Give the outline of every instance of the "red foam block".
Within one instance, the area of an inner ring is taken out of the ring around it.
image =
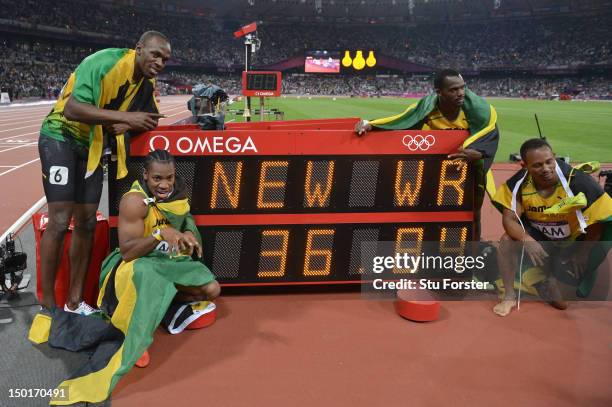
[[[437,320],[439,318],[440,310],[440,305],[439,301],[431,300],[425,298],[416,300],[414,293],[409,290],[398,290],[395,305],[396,312],[402,317],[412,321],[421,322],[429,322]]]
[[[215,322],[217,317],[217,313],[216,309],[212,311],[203,315],[194,321],[185,328],[189,330],[199,329],[207,327],[211,325]]]

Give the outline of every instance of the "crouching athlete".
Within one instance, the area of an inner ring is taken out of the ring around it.
[[[71,400],[52,400],[51,404],[66,404],[85,401],[95,403],[106,400],[121,377],[142,359],[153,340],[153,334],[161,323],[172,333],[178,333],[197,319],[214,310],[213,300],[220,294],[220,287],[210,270],[195,257],[202,257],[201,238],[191,215],[184,182],[176,175],[174,158],[166,150],[155,150],[147,156],[142,178],[133,183],[130,190],[122,197],[119,210],[118,229],[119,246],[103,262],[100,278],[100,291],[97,304],[105,318],[92,318],[56,310],[48,339],[51,346],[77,351],[95,348],[95,352],[86,364],[70,378],[59,385],[65,389]]]
[[[498,261],[503,287],[503,298],[492,310],[498,315],[506,317],[517,304],[515,289],[515,270],[522,270],[519,289],[536,294],[556,308],[563,309],[568,307],[557,281],[576,287],[576,297],[583,298],[589,296],[595,285],[597,267],[606,256],[607,246],[594,242],[611,240],[612,234],[612,200],[592,177],[556,158],[550,145],[543,139],[532,139],[525,142],[520,149],[523,168],[508,180],[498,190],[493,203],[503,212],[502,220],[505,233],[500,240]],[[518,262],[523,247],[525,264],[520,268]]]

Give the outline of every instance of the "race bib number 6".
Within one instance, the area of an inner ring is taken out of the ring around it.
[[[61,166],[51,166],[49,173],[49,183],[55,185],[67,185],[68,181],[69,172],[67,167]]]

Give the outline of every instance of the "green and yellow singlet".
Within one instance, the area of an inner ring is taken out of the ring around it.
[[[422,128],[424,130],[468,130],[469,126],[467,119],[463,110],[460,110],[459,114],[455,120],[451,121],[446,118],[437,108],[427,115]]]
[[[580,228],[578,220],[574,211],[567,213],[554,213],[546,214],[543,211],[550,208],[562,200],[567,198],[567,194],[562,185],[558,183],[554,192],[549,196],[545,198],[538,193],[530,177],[528,177],[521,187],[521,203],[524,215],[533,227],[537,229],[550,240],[572,240],[580,234]]]
[[[64,108],[70,96],[79,102],[92,105],[98,108],[119,111],[139,111],[155,113],[159,112],[154,94],[155,80],[142,77],[138,81],[133,80],[135,65],[135,51],[131,49],[108,48],[97,52],[85,58],[70,76],[52,110],[44,120],[41,129],[41,135],[62,141],[70,139],[90,149],[87,169],[89,174],[93,172],[99,163],[102,152],[103,134],[102,126],[83,123],[68,120],[64,115]],[[127,172],[125,168],[125,151],[123,141],[123,135],[117,135],[119,162],[118,178],[124,177]]]

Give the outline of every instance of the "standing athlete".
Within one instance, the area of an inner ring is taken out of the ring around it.
[[[55,106],[43,122],[38,145],[43,175],[43,184],[48,204],[49,223],[41,241],[41,274],[43,305],[50,310],[55,306],[54,283],[65,234],[73,217],[74,227],[69,254],[71,272],[69,293],[64,310],[87,315],[97,311],[82,301],[82,293],[90,258],[96,221],[96,211],[100,202],[103,180],[101,161],[104,135],[115,137],[118,159],[118,177],[125,176],[126,141],[124,137],[128,132],[133,134],[154,129],[160,116],[154,95],[155,78],[164,67],[171,54],[170,43],[164,34],[154,31],[148,31],[141,36],[134,49],[109,48],[97,52],[85,58],[70,76]]]

